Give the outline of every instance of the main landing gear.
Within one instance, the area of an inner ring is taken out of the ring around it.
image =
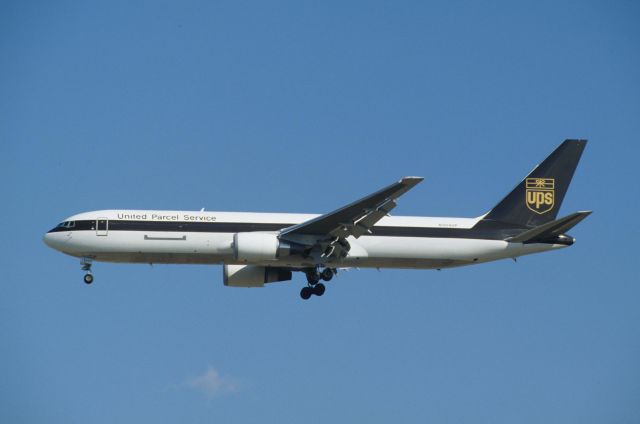
[[[309,299],[311,295],[322,296],[325,292],[326,288],[324,284],[319,281],[321,280],[326,281],[330,281],[335,274],[335,270],[330,268],[326,268],[320,272],[319,272],[317,268],[306,271],[306,277],[309,285],[301,289],[300,294],[301,298],[305,300]]]
[[[94,279],[94,278],[91,272],[92,260],[91,258],[82,258],[81,263],[82,267],[81,269],[86,272],[83,279],[86,284],[88,285],[92,283]]]
[[[322,296],[324,294],[325,290],[326,289],[324,284],[322,283],[317,283],[316,285],[303,287],[300,292],[300,294],[301,298],[305,300],[309,299],[312,295]]]

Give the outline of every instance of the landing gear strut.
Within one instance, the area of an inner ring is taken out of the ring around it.
[[[335,274],[334,270],[330,268],[326,268],[320,272],[316,268],[306,271],[306,275],[308,283],[308,286],[302,288],[300,294],[301,298],[305,300],[309,299],[311,295],[322,296],[325,292],[326,288],[324,284],[320,282],[320,280],[329,281],[332,279]]]
[[[83,279],[86,284],[88,285],[92,283],[94,279],[94,278],[91,272],[91,268],[92,262],[91,258],[82,258],[81,263],[82,267],[81,269],[86,272]]]

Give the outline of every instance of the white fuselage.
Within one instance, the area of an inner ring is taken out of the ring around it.
[[[314,265],[303,258],[289,257],[252,261],[239,261],[234,253],[234,233],[241,231],[258,231],[277,234],[279,229],[310,220],[318,215],[304,214],[166,211],[103,210],[79,214],[67,218],[65,222],[74,223],[45,234],[45,243],[57,250],[73,256],[109,262],[193,264],[249,264],[266,266],[305,267]],[[527,244],[475,237],[466,238],[465,234],[482,218],[441,218],[394,216],[382,218],[375,227],[393,228],[397,235],[390,231],[385,235],[368,235],[347,239],[351,247],[346,257],[331,265],[336,267],[446,268],[515,257],[565,247],[560,244],[535,243]]]

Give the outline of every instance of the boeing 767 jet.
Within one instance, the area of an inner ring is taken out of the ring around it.
[[[186,264],[223,264],[223,284],[234,287],[261,287],[268,283],[292,280],[293,271],[306,274],[307,285],[299,292],[303,299],[324,294],[325,286],[321,281],[330,281],[340,268],[395,268],[440,269],[476,264],[564,248],[572,245],[575,239],[566,233],[592,212],[578,211],[557,219],[558,213],[587,140],[566,140],[528,175],[489,212],[474,218],[390,216],[399,198],[422,181],[422,177],[406,177],[361,199],[323,215],[282,213],[128,210],[104,210],[81,213],[69,217],[45,234],[44,241],[48,246],[81,260],[85,284],[93,283],[92,261],[105,262]]]

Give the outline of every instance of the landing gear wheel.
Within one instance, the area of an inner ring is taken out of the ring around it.
[[[89,285],[90,284],[92,283],[94,279],[92,274],[87,273],[84,277],[84,282]]]
[[[308,300],[311,296],[313,293],[313,289],[310,287],[305,287],[301,289],[300,294],[301,298],[305,300]]]
[[[329,281],[333,278],[334,274],[334,271],[330,268],[325,268],[321,273],[320,275],[323,281]]]
[[[317,283],[313,288],[313,294],[315,294],[317,296],[322,296],[325,292],[325,285],[322,283]]]
[[[308,283],[312,286],[316,285],[320,280],[321,277],[320,274],[315,271],[314,271],[306,273]]]

